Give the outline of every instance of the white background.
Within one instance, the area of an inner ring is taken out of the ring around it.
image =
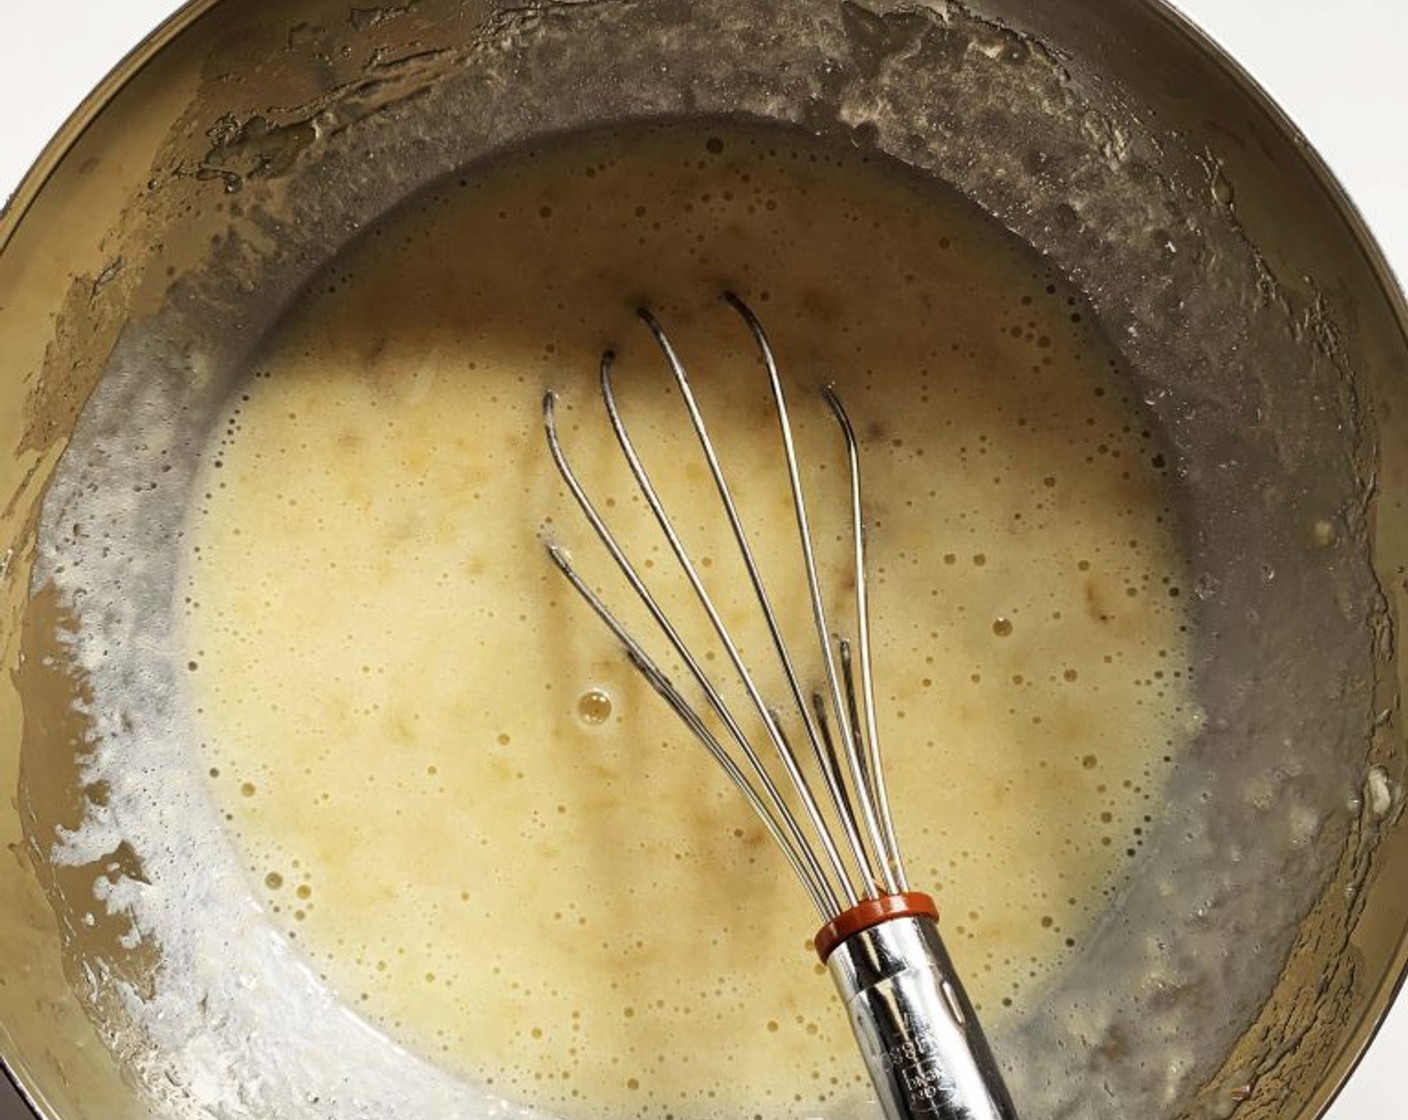
[[[1181,7],[1226,47],[1271,92],[1334,169],[1376,233],[1398,275],[1408,279],[1408,62],[1401,53],[1408,38],[1408,1],[1389,0],[1182,0]],[[85,95],[145,34],[176,7],[174,0],[0,0],[4,31],[0,38],[0,197],[8,197],[49,138]],[[1326,1120],[1399,1120],[1408,1109],[1408,1000],[1405,996]],[[27,1115],[0,1080],[0,1120],[16,1120]]]

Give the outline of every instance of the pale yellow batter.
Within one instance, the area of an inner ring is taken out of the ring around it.
[[[1155,440],[1128,399],[1113,356],[1066,287],[967,206],[866,161],[776,132],[731,128],[615,132],[521,152],[471,172],[375,231],[308,295],[214,434],[190,530],[186,646],[211,786],[267,907],[337,991],[398,1040],[512,1099],[569,1117],[781,1115],[806,1112],[863,1083],[843,1015],[807,941],[819,923],[783,862],[726,779],[634,672],[543,555],[540,530],[565,543],[615,604],[629,601],[559,485],[543,444],[539,400],[548,386],[563,393],[563,440],[601,503],[662,581],[670,558],[645,527],[594,394],[599,353],[616,346],[624,405],[663,490],[741,628],[752,617],[676,396],[632,307],[647,302],[665,322],[692,371],[799,641],[811,636],[790,565],[794,538],[760,372],[747,333],[716,296],[732,287],[764,317],[791,383],[828,543],[845,529],[839,440],[813,388],[833,380],[864,437],[882,732],[900,836],[914,884],[937,895],[954,958],[990,1022],[1035,999],[1132,866],[1165,763],[1189,732],[1182,580]],[[839,588],[843,542],[828,545],[825,572]],[[767,652],[758,629],[743,638],[753,661]]]

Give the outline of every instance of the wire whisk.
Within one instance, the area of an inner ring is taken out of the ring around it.
[[[819,687],[806,687],[685,366],[659,322],[647,309],[637,312],[665,359],[707,467],[777,660],[799,749],[786,732],[783,710],[769,702],[661,498],[622,416],[613,382],[614,352],[605,352],[600,363],[600,390],[609,422],[634,481],[690,587],[753,712],[748,721],[761,727],[762,752],[716,680],[670,618],[573,470],[558,435],[555,393],[546,392],[543,403],[547,445],[573,499],[703,699],[710,722],[580,574],[558,542],[546,542],[550,558],[621,645],[627,657],[728,775],[785,856],[824,923],[814,941],[844,1000],[882,1109],[888,1119],[1015,1120],[1015,1111],[969,1001],[958,981],[938,933],[938,910],[930,895],[909,888],[897,840],[882,765],[873,674],[859,444],[841,400],[829,386],[821,391],[842,436],[847,463],[851,558],[854,580],[853,638],[836,634],[828,615],[794,431],[775,354],[760,321],[743,301],[729,292],[723,298],[750,330],[767,379],[784,458],[812,622],[822,670]],[[787,780],[784,790],[763,756],[768,750]]]

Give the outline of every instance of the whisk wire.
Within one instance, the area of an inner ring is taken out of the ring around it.
[[[638,453],[619,410],[611,377],[611,363],[603,360],[600,373],[600,385],[605,407],[615,435],[638,487],[673,552],[754,707],[764,723],[775,750],[789,778],[793,782],[805,813],[822,845],[848,907],[859,899],[845,872],[842,856],[825,825],[820,808],[795,753],[781,734],[758,685],[665,508]],[[744,547],[745,562],[755,587],[763,587],[750,551]],[[712,446],[696,407],[690,410],[701,439],[712,453]],[[720,473],[719,480],[727,509],[734,510],[732,498]],[[693,399],[685,378],[679,382],[691,405]],[[670,349],[666,351],[672,366],[682,368]]]
[[[852,814],[845,812],[844,784],[838,771],[828,765],[818,728],[813,723],[799,677],[735,501],[684,366],[658,321],[648,311],[641,310],[639,314],[660,348],[685,405],[766,624],[785,679],[861,879],[861,888],[853,884],[824,820],[814,794],[794,752],[785,748],[769,721],[769,734],[831,863],[848,907],[863,898],[871,878],[867,856]],[[707,613],[751,699],[762,712],[766,706],[737,648],[725,628],[677,535],[671,530],[660,502],[649,492],[648,501]],[[643,492],[649,489],[613,402],[608,400],[608,414]],[[775,398],[790,450],[791,431],[781,399]],[[760,343],[765,364],[772,364],[771,352],[763,338]],[[726,297],[736,308],[743,305]]]
[[[786,829],[703,719],[617,618],[574,569],[566,555],[557,545],[550,544],[547,549],[554,563],[622,645],[628,658],[659,696],[666,702],[722,768],[759,818],[803,885],[817,910],[824,916],[834,904],[818,887],[813,873],[787,833]]]
[[[825,749],[825,765],[837,776],[842,772],[840,758],[836,748],[834,737],[831,735],[825,699],[820,692],[812,692],[812,705],[821,739]],[[840,788],[843,811],[848,815],[852,813],[851,799],[843,783]]]
[[[766,795],[767,812],[759,813],[766,827],[788,837],[784,849],[793,853],[789,858],[800,877],[824,919],[834,915],[839,906],[832,887],[798,821],[717,688],[712,683],[635,568],[586,493],[564,453],[556,427],[555,394],[550,391],[544,395],[544,424],[550,451],[559,472],[589,524],[683,663],[748,763]],[[574,570],[562,549],[549,543],[548,553],[574,586],[625,647],[633,662],[673,709],[680,713],[680,704],[692,712],[673,685],[662,691],[659,684],[668,682],[663,673],[646,671],[644,666],[654,664],[643,649]],[[711,734],[700,739],[712,755],[718,742]],[[698,738],[696,727],[705,726],[696,716],[685,721]],[[603,356],[603,369],[609,371],[611,354]],[[764,804],[754,790],[749,804]],[[731,778],[740,769],[728,766]]]
[[[831,806],[825,812],[776,711],[769,706],[662,501],[623,418],[613,383],[614,353],[604,353],[599,370],[600,391],[613,432],[637,486],[764,727],[796,802],[784,796],[720,691],[663,610],[590,499],[567,460],[557,432],[554,393],[544,395],[544,422],[553,459],[578,506],[716,715],[748,765],[742,768],[636,640],[575,572],[562,549],[548,545],[553,560],[621,642],[631,660],[735,782],[749,788],[748,800],[780,845],[825,920],[861,902],[906,890],[880,765],[869,649],[869,619],[857,439],[840,401],[828,387],[823,393],[846,442],[855,569],[855,608],[860,667],[859,693],[848,639],[831,636],[791,419],[775,355],[759,321],[742,301],[728,293],[724,298],[747,324],[765,370],[783,448],[813,623],[820,641],[826,692],[806,694],[686,368],[660,324],[647,310],[638,313],[660,349],[686,409],[767,628],[789,692]],[[850,858],[843,857],[838,831]]]
[[[764,365],[775,407],[791,491],[801,551],[805,565],[810,602],[838,732],[855,790],[862,795],[870,792],[860,766],[859,727],[852,726],[837,666],[818,571],[806,500],[786,398],[775,356],[762,324],[746,304],[730,292],[723,297],[743,319],[752,333]],[[899,888],[887,852],[872,796],[856,796],[874,857],[873,861],[856,833],[854,814],[844,812],[838,796],[837,808],[856,855],[858,867],[865,880],[867,898],[876,893],[894,894]],[[848,453],[855,541],[860,542],[858,455]],[[846,437],[849,451],[854,451],[854,433],[834,391],[827,399]],[[859,590],[864,587],[863,548],[856,548],[858,609],[863,634],[867,603]],[[871,699],[867,695],[867,710],[872,713],[868,738],[873,745],[876,740]],[[843,787],[837,774],[828,780],[834,791]]]
[[[874,817],[878,817],[879,842],[877,849],[886,876],[885,884],[889,893],[909,890],[894,826],[880,751],[871,657],[868,582],[865,555],[865,530],[861,497],[860,461],[858,441],[851,421],[834,389],[829,385],[823,388],[823,395],[840,427],[846,447],[854,553],[856,626],[865,726],[863,736],[866,752],[859,755],[874,812],[868,823],[875,828]],[[841,640],[840,651],[852,724],[861,738],[860,722],[856,717],[856,692],[852,674],[849,642]]]

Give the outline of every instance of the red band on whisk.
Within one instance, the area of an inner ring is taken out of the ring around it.
[[[921,892],[904,892],[865,900],[845,911],[832,921],[823,926],[814,939],[815,948],[823,964],[840,943],[848,938],[884,922],[895,918],[925,916],[938,920],[939,914],[937,905],[930,896]]]

